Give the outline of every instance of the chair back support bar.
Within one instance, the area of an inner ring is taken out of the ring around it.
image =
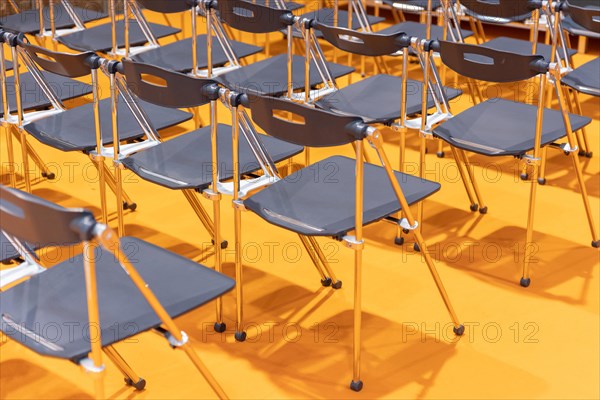
[[[0,218],[2,230],[8,234],[17,238],[22,241],[35,244],[39,246],[76,244],[93,238],[93,233],[96,222],[91,212],[81,209],[67,209],[25,192],[0,185]]]
[[[542,8],[542,1],[536,0],[461,0],[460,3],[465,9],[466,13],[478,19],[490,22],[502,23],[510,21],[522,21],[530,17],[532,11]]]
[[[174,108],[180,108],[195,107],[207,104],[212,100],[218,99],[218,85],[214,80],[195,78],[179,73],[151,65],[125,59],[122,61],[123,71],[129,88],[135,95],[144,100],[157,105]]]
[[[155,12],[168,14],[173,13],[177,13],[187,11],[194,7],[198,4],[198,0],[138,0],[138,3],[147,9]]]
[[[242,0],[219,0],[216,7],[219,12],[219,16],[230,26],[235,29],[251,33],[263,33],[276,32],[294,23],[294,16],[292,12],[286,9],[278,9],[252,3]]]
[[[501,51],[475,45],[442,41],[434,41],[431,48],[440,53],[443,63],[459,74],[470,78],[490,82],[514,82],[529,79],[547,70],[549,65],[541,55],[523,55]]]
[[[410,37],[403,32],[399,32],[388,35],[366,32],[360,32],[346,28],[334,27],[314,21],[314,28],[320,30],[326,40],[334,46],[344,51],[359,55],[370,56],[382,56],[392,54],[406,47],[410,47]]]
[[[576,23],[593,32],[600,32],[600,3],[596,3],[594,7],[585,7],[573,4],[567,0],[562,4],[561,11],[570,16]]]
[[[324,147],[348,144],[365,137],[367,127],[359,117],[343,116],[286,100],[263,96],[247,95],[247,101],[241,103],[252,110],[252,120],[268,134],[285,141],[300,145],[314,147]]]

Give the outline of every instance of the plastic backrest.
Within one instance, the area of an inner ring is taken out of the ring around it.
[[[22,40],[19,40],[19,46],[24,49],[27,53],[43,70],[57,74],[65,77],[74,78],[85,76],[91,74],[91,65],[90,61],[94,58],[98,58],[96,54],[92,52],[85,52],[76,54],[59,52],[52,51],[38,46],[33,45]]]
[[[252,112],[252,120],[268,134],[285,141],[304,146],[317,147],[324,147],[342,145],[358,140],[363,139],[366,127],[360,117],[342,116],[301,104],[286,100],[263,96],[248,95],[249,104],[248,105]]]
[[[291,23],[293,16],[291,11],[283,9],[278,9],[256,4],[241,0],[220,0],[217,4],[219,15],[227,24],[233,28],[250,33],[264,33],[275,32],[287,26]]]
[[[464,7],[467,14],[489,22],[496,22],[500,23],[510,21],[522,21],[530,17],[532,11],[538,9],[542,6],[542,2],[538,0],[461,0],[460,4]],[[499,19],[496,21],[493,19]]]
[[[469,44],[439,41],[439,53],[444,64],[459,74],[471,78],[491,82],[514,82],[529,79],[539,74],[547,64],[542,56],[536,55],[522,55]]]
[[[600,33],[600,3],[596,0],[595,4],[586,5],[573,4],[573,2],[566,1],[562,11],[570,16],[576,23],[593,32]]]
[[[213,98],[209,97],[212,93],[211,88],[215,88],[217,84],[214,80],[196,78],[176,72],[151,65],[130,60],[122,59],[123,70],[129,89],[141,99],[154,104],[166,107],[177,108],[195,107],[209,103]]]
[[[137,0],[138,3],[147,9],[153,11],[161,13],[177,13],[187,11],[196,6],[199,1],[193,0]]]
[[[375,33],[360,32],[345,28],[331,26],[317,22],[315,27],[321,32],[325,40],[341,50],[360,55],[369,56],[382,56],[392,54],[405,47],[410,46],[410,38],[404,32],[399,32],[387,35]]]
[[[63,245],[69,245],[79,243],[85,240],[90,240],[93,236],[93,230],[96,224],[93,214],[89,211],[81,209],[67,209],[28,193],[15,189],[0,185],[0,228],[9,235],[36,246]]]

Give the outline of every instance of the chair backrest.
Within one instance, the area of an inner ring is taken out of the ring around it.
[[[218,1],[217,6],[220,18],[224,20],[229,26],[235,29],[251,33],[263,33],[276,32],[292,24],[294,17],[292,12],[286,9],[273,8],[241,0],[226,0],[222,1]]]
[[[543,56],[537,55],[524,55],[492,49],[475,45],[443,41],[433,41],[432,50],[439,52],[443,63],[456,72],[469,78],[491,82],[514,82],[529,79],[539,74],[547,71],[549,64],[545,61]]]
[[[367,126],[363,122],[361,118],[348,116],[343,116],[287,100],[263,96],[248,95],[248,102],[246,106],[252,110],[252,120],[268,134],[285,141],[300,145],[314,147],[327,147],[347,144],[364,138]]]
[[[216,98],[218,86],[215,80],[196,78],[148,64],[136,62],[128,59],[122,59],[123,72],[127,81],[127,87],[137,96],[143,100],[158,105],[173,108],[183,108],[200,106],[208,103]]]
[[[576,23],[593,32],[600,33],[600,3],[596,2],[587,6],[577,5],[567,0],[562,7],[562,11],[573,19]]]
[[[138,3],[147,9],[153,11],[161,13],[177,13],[187,11],[196,6],[198,2],[197,0],[137,0]]]
[[[67,209],[28,193],[15,189],[0,185],[0,228],[8,235],[13,236],[21,240],[41,247],[51,245],[67,245],[79,243],[93,238],[96,222],[92,213],[83,209]]]
[[[525,20],[531,16],[531,12],[542,7],[542,1],[538,0],[461,0],[460,4],[464,7],[467,14],[484,21],[489,22],[504,23],[508,22],[521,21]]]
[[[94,64],[99,58],[94,52],[85,52],[76,54],[59,52],[52,51],[26,42],[23,37],[19,37],[18,44],[42,69],[56,74],[70,78],[75,78],[85,76],[90,74],[92,68],[96,68],[99,66]]]
[[[392,54],[406,47],[410,46],[410,37],[403,32],[399,32],[388,35],[368,32],[360,32],[345,28],[331,26],[314,21],[314,25],[322,34],[325,40],[341,50],[360,55],[371,56],[382,56]]]

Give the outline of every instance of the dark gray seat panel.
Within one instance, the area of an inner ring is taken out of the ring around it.
[[[92,102],[49,117],[25,125],[25,130],[41,142],[45,144],[63,151],[92,151],[96,146],[94,115]],[[139,105],[143,108],[156,129],[163,129],[186,121],[192,118],[192,114],[178,110],[158,106],[139,100]],[[119,117],[118,122],[120,140],[128,140],[142,137],[144,133],[124,101],[119,101],[118,106]],[[104,144],[112,143],[112,131],[110,99],[100,100],[100,114]]]
[[[317,236],[341,236],[355,228],[355,160],[346,157],[334,156],[314,164],[297,172],[253,195],[244,201],[245,206],[270,223],[304,235]],[[383,168],[372,164],[365,164],[364,187],[364,224],[373,223],[400,210],[401,206],[398,202],[390,182]],[[431,195],[440,189],[440,184],[397,172],[396,177],[410,205]]]
[[[496,98],[485,101],[457,115],[453,118],[445,122],[433,130],[434,135],[459,148],[488,156],[520,156],[533,149],[537,117],[537,110],[536,106]],[[556,110],[546,109],[544,113],[542,139],[542,146],[551,143],[566,135],[561,113]],[[592,119],[578,115],[570,114],[570,120],[574,131],[578,130],[590,123]]]
[[[7,336],[40,354],[76,361],[87,356],[90,350],[87,306],[82,254],[55,266],[0,294],[0,328]],[[194,309],[231,290],[234,286],[234,280],[197,263],[135,238],[127,237],[121,239],[123,250],[169,314],[176,317]],[[97,276],[100,322],[102,329],[102,344],[106,346],[158,326],[162,323],[109,251],[97,249]],[[21,326],[38,335],[38,341],[33,337],[17,332],[11,323]],[[58,328],[50,333],[49,326]]]
[[[600,58],[597,58],[577,68],[562,78],[561,82],[566,85],[580,92],[595,96],[600,96]]]
[[[390,123],[400,118],[402,79],[398,77],[384,74],[380,74],[360,81],[345,87],[320,99],[315,103],[321,108],[345,115],[359,116],[364,119],[366,123]],[[421,102],[423,83],[413,80],[407,80],[407,116],[422,112]],[[462,91],[450,88],[444,88],[449,100],[461,95]],[[435,104],[430,94],[428,106],[432,108]]]
[[[0,17],[0,27],[6,30],[30,34],[39,32],[39,9],[26,10],[16,14]],[[56,4],[54,8],[55,27],[58,29],[71,28],[75,26],[65,9],[61,4]],[[96,8],[86,8],[72,7],[83,23],[107,17],[107,13]],[[50,30],[50,12],[48,7],[44,7],[43,11],[44,19],[44,25],[46,29]]]
[[[525,55],[532,55],[532,43],[529,41],[505,37],[499,37],[482,44],[481,46],[497,50],[505,51]],[[537,54],[543,56],[548,62],[551,58],[552,46],[540,43],[537,44]],[[571,57],[578,52],[574,49],[567,49],[569,57]]]
[[[109,52],[112,48],[112,32],[111,23],[96,26],[71,34],[58,37],[59,42],[74,50],[82,51]],[[143,45],[147,43],[146,38],[142,32],[136,20],[130,20],[129,39],[131,46]],[[179,33],[180,29],[153,23],[149,23],[151,30],[157,39]],[[125,47],[124,32],[124,21],[120,20],[116,22],[117,42],[118,47]]]
[[[5,60],[5,65],[6,71],[9,71],[13,69],[13,65],[11,61]]]
[[[305,5],[303,4],[291,1],[285,1],[285,7],[287,10],[294,11],[305,7]],[[275,2],[272,0],[250,0],[250,2],[255,4],[272,7],[272,8],[276,8]]]
[[[426,34],[426,26],[427,25],[412,21],[401,22],[384,29],[377,31],[377,33],[384,34],[390,34],[399,32],[403,32],[410,36],[421,38],[425,38]],[[443,27],[436,25],[431,25],[431,39],[443,40]],[[461,31],[463,38],[473,36],[473,32],[462,28]]]
[[[130,156],[123,160],[126,167],[145,179],[160,185],[173,189],[180,189],[191,188],[204,189],[212,183],[212,160],[210,127],[205,127],[198,130],[176,137],[156,146]],[[232,127],[224,124],[218,124],[218,132],[219,168],[220,178],[224,180],[229,179],[233,176],[232,151]],[[303,147],[285,142],[266,135],[259,136],[268,153],[275,162],[284,160],[303,151]],[[259,169],[259,165],[243,135],[240,135],[240,169],[242,174],[250,173]]]
[[[308,12],[301,15],[302,17],[310,19],[315,19],[323,24],[334,26],[334,8],[322,8],[317,10]],[[343,27],[348,27],[348,11],[339,9],[338,12],[338,26]],[[372,26],[385,21],[385,17],[377,17],[372,15],[368,15],[367,18],[370,25]],[[361,29],[361,26],[356,16],[356,13],[353,13],[352,24],[352,29],[355,30]],[[301,38],[302,34],[298,29],[294,27],[293,32],[293,38]],[[317,29],[313,32],[317,38],[322,38],[322,33]],[[285,35],[287,35],[287,30],[280,31]]]
[[[562,25],[563,29],[573,35],[579,36],[583,36],[593,38],[600,38],[600,32],[591,31],[580,25],[575,22],[570,16],[567,15],[562,18]]]
[[[0,232],[0,262],[10,261],[20,256],[17,251],[12,245],[4,234]]]
[[[287,92],[287,57],[284,53],[226,73],[215,78],[218,81],[232,90],[259,95],[281,96]],[[293,64],[293,73],[292,80],[295,89],[304,88],[305,61],[304,57],[294,55],[292,60]],[[333,63],[327,63],[331,76],[335,79],[353,72],[354,68],[339,64]],[[311,60],[310,79],[311,87],[322,82],[314,61]]]
[[[403,6],[410,6],[422,9],[424,11],[426,11],[428,4],[428,0],[405,0],[401,1],[395,0],[382,0],[382,3],[390,6],[394,6],[396,4]],[[441,0],[432,0],[432,10],[434,11],[441,7]]]
[[[89,94],[93,91],[91,86],[82,82],[44,71],[41,71],[44,77],[59,99],[63,101]],[[27,72],[20,74],[21,82],[21,91],[24,111],[38,110],[50,107],[51,103],[31,74]],[[17,111],[15,96],[16,90],[14,76],[9,76],[7,79],[7,93],[9,100],[9,109],[12,113]],[[0,92],[0,117],[3,116],[3,99]]]
[[[183,40],[168,44],[161,47],[140,53],[132,58],[134,61],[141,62],[167,69],[174,70],[180,72],[191,72],[193,63],[191,51],[192,47],[192,39],[188,38]],[[231,41],[232,49],[239,59],[261,52],[262,48],[241,42]],[[197,63],[199,68],[206,68],[208,64],[207,59],[206,35],[199,35],[197,38],[197,52],[198,58]],[[214,67],[224,65],[228,63],[228,59],[218,41],[213,45],[212,62]]]

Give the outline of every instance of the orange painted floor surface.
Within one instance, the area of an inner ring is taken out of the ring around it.
[[[231,398],[245,399],[316,398],[549,399],[600,398],[599,251],[590,247],[591,238],[571,160],[553,149],[548,152],[548,185],[539,188],[535,219],[535,251],[531,285],[527,290],[517,285],[521,274],[530,184],[518,180],[518,163],[511,158],[488,159],[473,155],[474,169],[489,208],[488,216],[472,213],[452,159],[435,157],[436,143],[430,143],[426,178],[442,182],[442,190],[426,201],[423,233],[457,313],[467,328],[464,337],[454,338],[450,320],[422,257],[412,251],[412,240],[402,247],[393,245],[395,227],[383,222],[367,226],[363,286],[363,391],[357,394],[348,389],[352,371],[353,253],[339,242],[325,238],[319,240],[344,286],[340,291],[323,288],[306,252],[302,251],[296,235],[269,225],[251,213],[243,213],[245,316],[249,335],[246,343],[234,342],[235,300],[233,293],[224,296],[224,309],[228,330],[224,335],[212,332],[214,309],[213,303],[177,319],[179,326],[189,334],[194,347]],[[208,265],[214,265],[209,237],[182,194],[153,185],[125,172],[125,188],[138,204],[137,211],[125,213],[126,232]],[[148,385],[142,393],[124,385],[119,371],[106,359],[105,396],[120,399],[212,398],[214,394],[183,352],[172,350],[161,336],[147,332],[116,346]],[[0,346],[0,397],[4,399],[65,398],[92,398],[92,380],[75,365],[62,360],[41,357],[3,336]],[[58,177],[51,182],[36,174],[32,193],[65,206],[89,208],[100,215],[96,172],[87,157],[79,153],[62,153],[29,139]],[[596,225],[599,225],[600,104],[597,98],[582,97],[585,114],[595,119],[587,129],[595,157],[581,159]],[[231,244],[224,253],[226,273],[233,276],[233,217],[228,198],[222,204],[224,236]],[[527,86],[483,86],[485,97],[524,98]],[[408,135],[407,170],[416,173],[418,158],[418,136],[413,132]],[[385,130],[387,156],[398,162],[398,133]],[[349,147],[313,150],[310,157],[315,161],[335,153],[353,155]],[[41,252],[45,265],[52,265],[69,254],[62,248]],[[160,133],[165,140],[195,128],[191,121]],[[455,114],[473,105],[466,94],[452,103]],[[284,52],[285,44],[279,35],[272,35],[272,54]],[[3,138],[2,149],[3,183],[8,183],[5,142]],[[183,17],[171,18],[171,22],[186,29],[180,38],[190,34]],[[114,197],[110,196],[112,226],[116,226]],[[203,123],[208,124],[208,112],[205,106],[198,111]],[[578,66],[593,57],[589,54],[574,57]],[[391,58],[387,61],[399,72],[399,60]],[[230,120],[227,111],[220,110],[220,121]],[[411,64],[411,77],[418,77],[417,65]],[[108,97],[107,80],[103,81],[103,97]],[[454,73],[447,73],[447,81],[457,81]],[[324,45],[325,52],[331,60],[332,48]],[[153,21],[164,22],[163,17],[149,15]],[[373,73],[373,65],[367,62],[367,74]],[[81,104],[81,100],[66,103],[69,107]],[[303,156],[296,156],[296,165],[304,162]],[[353,65],[360,67],[360,59],[354,56]],[[362,78],[357,72],[351,78],[353,82]],[[350,61],[340,53],[340,62]]]

